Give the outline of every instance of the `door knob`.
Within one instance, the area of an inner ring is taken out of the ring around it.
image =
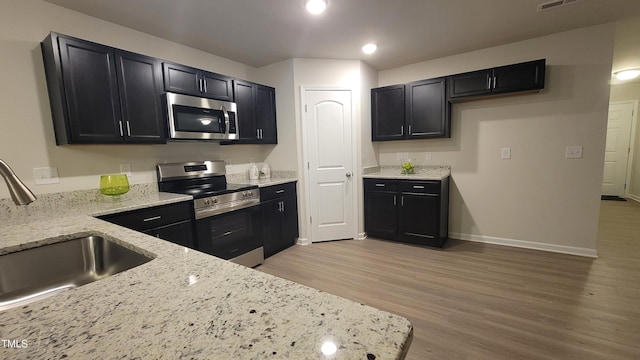
[[[347,178],[351,178],[352,174],[349,172],[347,172],[346,175]]]

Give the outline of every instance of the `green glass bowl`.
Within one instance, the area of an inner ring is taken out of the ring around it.
[[[101,175],[100,180],[100,192],[105,195],[111,196],[115,196],[120,195],[127,193],[130,189],[128,179],[126,174],[111,174],[107,175]]]

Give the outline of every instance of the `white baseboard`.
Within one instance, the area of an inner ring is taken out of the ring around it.
[[[484,243],[507,246],[522,248],[545,251],[559,253],[581,256],[593,258],[597,258],[597,251],[593,249],[565,246],[561,245],[547,244],[534,242],[497,237],[449,232],[449,238]]]
[[[358,240],[363,240],[367,238],[367,234],[364,232],[362,233],[358,233],[357,241]]]
[[[627,194],[627,196],[626,197],[631,199],[637,202],[640,202],[640,196],[635,195],[631,194]]]
[[[310,245],[311,243],[308,238],[298,238],[296,242],[297,245]]]

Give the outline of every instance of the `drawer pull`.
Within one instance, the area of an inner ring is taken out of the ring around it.
[[[377,183],[374,185],[377,187],[384,187],[387,185],[383,184]]]
[[[425,187],[421,185],[413,185],[413,188],[416,189],[424,189]]]
[[[143,222],[154,221],[154,220],[158,220],[162,217],[160,216],[155,216],[153,217],[148,218],[144,219],[143,218]]]
[[[227,236],[232,234],[232,231],[228,231],[226,232],[221,236]]]
[[[278,190],[277,189],[276,194],[284,193],[286,191],[284,190]]]

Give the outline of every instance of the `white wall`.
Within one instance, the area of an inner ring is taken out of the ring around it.
[[[359,153],[358,158],[359,162],[357,175],[358,207],[359,211],[358,226],[358,231],[360,239],[365,235],[364,228],[364,197],[362,175],[362,169],[368,167],[378,165],[377,154],[377,143],[371,142],[371,88],[377,87],[378,79],[378,71],[362,62],[360,64],[360,79],[361,107],[360,105],[361,119],[358,128],[358,144],[356,148]]]
[[[23,181],[37,194],[98,187],[98,174],[118,172],[120,163],[130,163],[134,172],[131,183],[155,182],[155,164],[160,162],[183,161],[194,159],[225,159],[238,166],[240,171],[252,157],[259,162],[263,161],[269,149],[260,145],[221,146],[216,143],[172,143],[165,145],[87,145],[56,146],[39,43],[52,31],[61,33],[119,48],[232,76],[250,80],[260,71],[245,65],[116,25],[44,2],[36,0],[4,0],[0,13],[0,47],[2,51],[0,58],[0,158],[6,161]],[[32,167],[58,167],[61,183],[53,185],[34,185]],[[4,185],[0,185],[0,198],[10,197]]]
[[[444,140],[421,140],[401,142],[386,142],[379,144],[379,160],[382,165],[397,164],[396,152],[409,152],[419,163],[452,165],[452,179],[450,201],[450,230],[452,237],[595,256],[609,91],[609,81],[613,54],[614,24],[607,24],[553,35],[383,71],[379,75],[379,86],[401,83],[541,58],[547,58],[546,86],[543,93],[473,101],[452,105],[452,138]],[[564,158],[565,146],[584,145],[584,158],[576,160]],[[501,147],[511,147],[512,160],[500,160]],[[432,152],[432,160],[425,160],[424,152]]]
[[[297,171],[298,163],[297,140],[297,131],[294,100],[295,94],[293,67],[293,58],[257,69],[254,76],[254,81],[272,86],[276,88],[276,101],[278,145],[263,145],[262,150],[266,161],[273,169],[291,171]]]

